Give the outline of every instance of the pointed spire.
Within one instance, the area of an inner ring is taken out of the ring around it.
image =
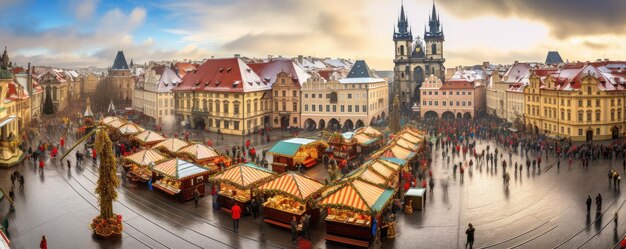
[[[406,21],[406,17],[404,11],[403,0],[401,6],[400,20],[402,21]]]
[[[435,4],[434,0],[433,0],[433,4],[431,18],[437,18],[437,16]]]
[[[88,96],[86,103],[86,109],[83,116],[86,117],[93,117],[93,113],[91,109],[90,103],[90,99]]]

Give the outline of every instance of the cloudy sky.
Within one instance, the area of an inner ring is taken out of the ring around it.
[[[251,57],[264,57],[268,54],[290,56],[307,55],[367,60],[371,67],[382,70],[392,68],[393,50],[392,34],[400,9],[401,0],[182,0],[170,1],[152,0],[0,0],[3,16],[0,21],[0,46],[8,46],[11,57],[20,66],[30,61],[36,64],[66,67],[94,65],[105,67],[111,64],[118,48],[123,48],[127,58],[140,62],[151,60],[190,59],[231,56],[236,53]],[[623,59],[626,40],[626,0],[436,0],[445,34],[446,66],[477,64],[487,60],[493,63],[510,63],[514,61],[543,61],[548,50],[558,50],[564,59],[586,61],[600,58]],[[422,35],[432,7],[432,0],[405,0],[404,4],[414,35]]]

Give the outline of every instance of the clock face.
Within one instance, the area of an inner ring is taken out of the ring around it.
[[[418,53],[419,53],[421,49],[420,48],[419,46],[415,48],[415,52]]]

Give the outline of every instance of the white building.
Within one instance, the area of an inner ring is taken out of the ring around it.
[[[134,93],[133,98],[133,106],[136,110],[140,111],[145,115],[153,119],[157,125],[172,125],[175,123],[174,104],[174,96],[171,89],[177,85],[182,81],[174,69],[161,65],[152,64],[144,71],[143,80],[143,84],[139,84]]]

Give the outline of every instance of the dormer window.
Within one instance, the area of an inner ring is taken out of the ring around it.
[[[199,82],[201,81],[197,80],[196,79],[195,86],[197,86],[201,83]]]
[[[248,82],[248,83],[251,87],[253,84],[253,82]]]
[[[218,86],[221,82],[219,80],[215,82],[215,85]]]
[[[251,69],[250,70],[249,68],[245,70],[249,73],[251,73]]]
[[[205,86],[208,86],[210,83],[210,81],[206,81],[205,84]]]
[[[218,72],[221,73],[223,72],[224,68],[219,68]]]
[[[232,68],[227,68],[227,73],[230,73],[231,69]]]

